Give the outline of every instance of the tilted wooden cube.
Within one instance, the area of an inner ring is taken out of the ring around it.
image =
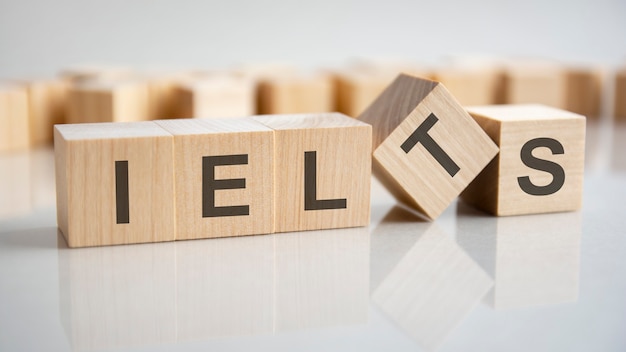
[[[363,226],[369,225],[370,213],[371,146],[371,126],[338,113],[325,114],[271,115],[254,117],[255,120],[273,129],[275,138],[274,166],[275,194],[275,207],[276,211],[274,231],[279,232]]]
[[[462,196],[465,201],[481,209],[496,215],[513,215],[577,210],[581,207],[584,165],[585,131],[585,116],[541,105],[493,105],[495,106],[471,107],[466,109],[500,148],[500,153],[469,186]]]
[[[249,118],[237,119],[183,119],[155,121],[158,125],[174,135],[175,157],[174,165],[176,177],[176,208],[177,240],[234,236],[271,233],[273,228],[273,164],[274,145],[273,130]]]
[[[431,219],[438,217],[447,207],[488,163],[497,153],[497,147],[441,83],[401,74],[358,119],[373,125],[374,135],[373,171],[376,176],[399,201],[423,213]]]
[[[100,122],[126,122],[143,121],[152,119],[150,108],[150,96],[147,82],[142,80],[125,80],[121,81],[89,81],[71,86],[68,95],[68,102],[67,123]]]
[[[31,143],[29,127],[30,128],[28,102],[28,96],[26,90],[22,87],[12,84],[4,84],[0,83],[0,152],[21,150],[28,149]]]
[[[55,162],[57,189],[57,218],[58,224],[70,247],[77,247],[164,241],[174,240],[175,230],[173,136],[153,122],[62,125],[55,126]]]

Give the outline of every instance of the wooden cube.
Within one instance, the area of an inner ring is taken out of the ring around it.
[[[585,117],[577,114],[541,105],[498,105],[494,106],[470,107],[467,110],[500,148],[499,154],[472,183],[461,196],[465,201],[481,209],[496,215],[513,215],[577,210],[581,207],[584,165],[585,131]]]
[[[184,119],[156,121],[156,123],[174,136],[175,154],[174,164],[176,177],[176,240],[187,239],[221,237],[272,233],[274,216],[273,199],[273,159],[274,147],[273,130],[249,118],[240,119]]]
[[[329,112],[334,110],[334,100],[333,84],[331,76],[325,74],[320,73],[308,75],[289,75],[266,78],[261,80],[258,87],[258,114],[264,114],[318,113]]]
[[[371,141],[371,126],[338,113],[321,114],[279,115],[258,116],[253,119],[275,130],[274,174],[275,186],[275,214],[274,231],[279,232],[363,226],[368,225],[370,217]]]
[[[392,82],[395,75],[375,73],[371,73],[359,71],[342,72],[335,75],[336,105],[338,111],[352,117],[356,117],[364,111],[388,85]]]
[[[65,122],[67,98],[67,93],[69,86],[66,81],[59,79],[42,79],[38,80],[30,80],[21,82],[26,88],[28,95],[31,144],[35,146],[51,145],[53,141],[53,126]]]
[[[98,122],[128,122],[151,120],[149,91],[147,83],[141,80],[132,81],[90,81],[72,86],[68,94],[68,110],[67,123]]]
[[[439,83],[402,74],[389,86],[358,119],[373,125],[374,133],[373,171],[376,176],[399,201],[423,213],[431,219],[437,218],[497,153],[497,147],[459,104],[443,85]]]
[[[57,191],[57,216],[58,224],[70,247],[77,247],[149,242],[170,241],[175,239],[174,174],[173,136],[153,122],[62,125],[55,126],[55,160]]]
[[[179,85],[183,82],[187,80],[192,76],[192,72],[183,72],[161,73],[160,72],[148,74],[143,77],[147,83],[149,107],[149,115],[151,119],[172,119],[180,116],[179,109]]]
[[[119,66],[97,63],[88,63],[86,64],[80,64],[67,67],[62,69],[59,75],[61,78],[73,84],[96,80],[127,80],[136,77],[136,72],[131,68],[123,66]]]
[[[569,111],[583,115],[589,118],[599,118],[601,110],[601,101],[603,82],[602,84],[603,73],[598,69],[587,67],[571,67],[566,70],[565,78],[566,82],[566,94],[565,109]],[[474,104],[477,105],[489,105],[487,104]]]
[[[563,67],[552,63],[521,62],[510,64],[506,66],[503,73],[501,86],[502,91],[502,100],[496,103],[517,104],[542,104],[558,108],[566,108],[566,102],[567,91],[566,80],[566,73]]]
[[[177,117],[182,118],[212,118],[241,117],[250,116],[255,113],[256,95],[255,81],[250,78],[224,74],[214,74],[180,83],[177,90],[178,108]]]
[[[5,84],[0,84],[0,152],[12,151],[28,149],[30,142],[28,99],[27,93],[25,89],[17,85]]]
[[[626,67],[616,73],[615,80],[614,111],[614,115],[617,121],[626,121]]]
[[[487,105],[496,103],[497,95],[497,86],[500,73],[498,70],[483,68],[459,67],[444,67],[437,70],[433,73],[433,79],[442,83],[449,91],[463,106],[470,105]]]

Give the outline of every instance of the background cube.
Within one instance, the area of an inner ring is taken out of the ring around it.
[[[187,239],[221,237],[271,233],[273,229],[274,179],[274,147],[273,130],[249,118],[238,119],[190,119],[164,120],[155,122],[174,136],[175,156],[174,164],[176,179],[176,240]],[[221,211],[237,209],[246,211],[228,215],[209,215],[209,206],[221,209]],[[205,182],[212,172],[216,181],[215,190],[205,189]],[[218,182],[241,182],[243,187],[228,186],[224,189],[219,189]],[[214,158],[217,163],[210,167],[208,158]],[[234,160],[233,164],[224,163],[228,158]]]
[[[374,162],[373,171],[377,177],[398,200],[434,219],[449,205],[497,153],[497,147],[440,83],[401,74],[358,119],[372,124],[374,132]]]
[[[369,225],[370,216],[371,142],[371,126],[338,113],[325,114],[271,115],[254,117],[255,120],[275,130],[274,178],[275,182],[275,232],[281,232],[361,226]]]
[[[22,87],[16,85],[6,84],[0,84],[0,152],[20,150],[27,149],[30,144],[30,133],[29,128],[30,126],[28,112],[28,96],[26,90]]]
[[[472,116],[500,147],[500,154],[481,173],[462,195],[463,199],[469,203],[496,215],[512,215],[577,210],[581,208],[584,164],[585,126],[585,117],[577,114],[541,105],[497,105],[495,106],[471,107],[467,109]]]
[[[57,191],[57,222],[70,247],[77,247],[163,241],[174,240],[175,228],[173,136],[152,122],[62,125],[55,126],[55,160]]]

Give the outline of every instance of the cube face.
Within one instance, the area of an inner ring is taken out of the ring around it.
[[[512,104],[518,104],[539,103],[558,108],[565,108],[566,100],[566,73],[561,69],[552,65],[522,65],[519,67],[513,68],[507,71],[504,76],[505,103]]]
[[[565,109],[569,111],[584,115],[590,118],[596,118],[600,117],[602,88],[602,72],[598,70],[589,68],[580,68],[578,69],[572,69],[568,70],[566,78],[567,92]]]
[[[70,89],[68,100],[68,114],[67,118],[69,123],[118,122],[127,122],[144,121],[150,119],[150,99],[148,86],[140,82],[118,83],[96,82],[91,82],[76,86]]]
[[[616,73],[615,82],[615,87],[614,110],[614,115],[617,121],[626,121],[626,68]]]
[[[514,215],[577,210],[581,207],[584,168],[585,122],[584,116],[540,105],[512,105],[508,106],[472,107],[467,109],[481,126],[489,130],[495,136],[494,141],[500,146],[500,155],[476,179],[463,195],[464,200],[496,215]]]
[[[378,147],[374,152],[374,173],[398,200],[422,212],[432,219],[437,218],[496,154],[498,148],[453,98],[442,85],[437,85]]]
[[[53,139],[53,126],[65,122],[65,109],[68,86],[67,81],[59,80],[37,80],[25,82],[28,93],[30,124],[31,143],[36,146],[52,144]]]
[[[190,118],[194,117],[205,118],[243,117],[253,115],[255,111],[255,85],[253,80],[248,78],[243,77],[217,76],[219,77],[208,78],[180,85],[177,89],[177,93],[179,104],[177,117]]]
[[[273,163],[274,142],[272,130],[249,118],[243,119],[197,119],[167,120],[155,122],[174,135],[176,180],[176,240],[235,236],[272,233],[273,225]]]
[[[70,247],[74,247],[168,241],[174,240],[175,227],[173,137],[151,122],[146,123],[62,125],[55,127],[58,223]]]
[[[311,114],[254,117],[256,120],[275,130],[274,178],[275,182],[275,205],[276,211],[274,232],[280,232],[362,226],[369,224],[370,208],[371,148],[371,126],[337,113]]]

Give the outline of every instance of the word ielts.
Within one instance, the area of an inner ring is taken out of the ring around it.
[[[55,127],[55,146],[57,181],[58,223],[70,247],[181,240],[359,226],[369,225],[371,171],[399,201],[434,220],[459,194],[467,202],[496,215],[507,215],[574,210],[580,207],[584,153],[584,116],[538,105],[490,106],[463,109],[440,83],[401,74],[357,120],[335,113],[296,115],[269,115],[238,119],[182,119],[147,122],[59,125]]]

